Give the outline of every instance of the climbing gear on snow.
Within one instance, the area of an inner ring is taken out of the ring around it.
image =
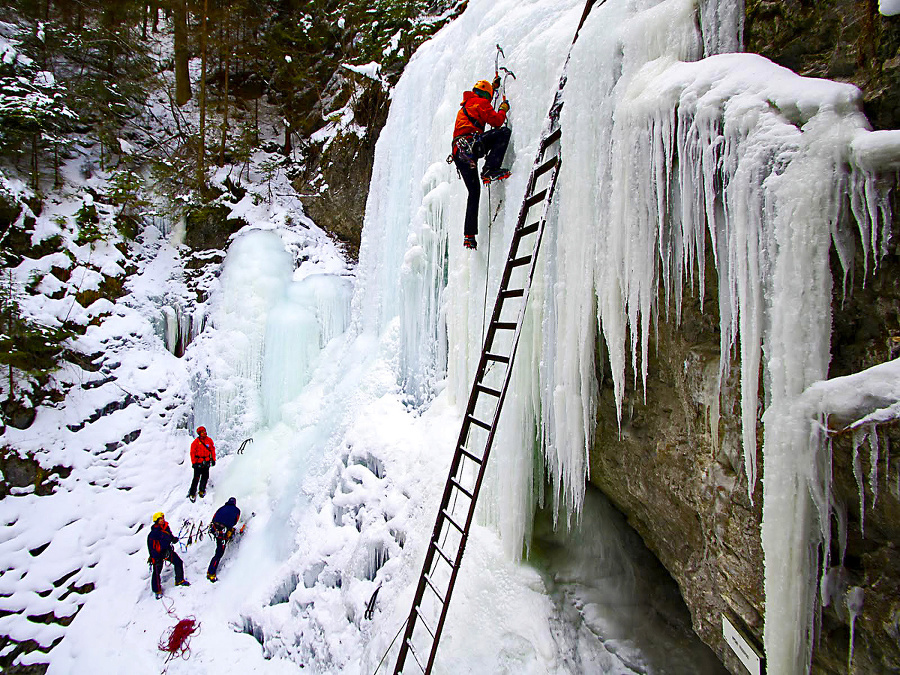
[[[174,611],[174,602],[166,608],[167,614],[177,620],[176,625],[163,633],[158,644],[158,649],[167,654],[165,661],[166,665],[177,656],[187,660],[190,655],[190,637],[198,632],[200,628],[200,623],[193,615],[179,620]],[[157,597],[162,597],[159,593]]]
[[[375,604],[378,593],[382,585],[379,585],[374,592],[367,604],[366,609],[364,613],[364,618],[368,620],[372,619],[374,615]]]

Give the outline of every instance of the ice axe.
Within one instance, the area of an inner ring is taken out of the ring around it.
[[[498,68],[500,72],[501,70],[504,74],[502,86],[503,91],[505,92],[507,78],[511,77],[515,80],[517,79],[515,74],[507,68],[502,66]],[[504,94],[503,98],[506,99],[505,94]]]

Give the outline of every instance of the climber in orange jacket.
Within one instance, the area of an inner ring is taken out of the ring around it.
[[[481,186],[478,179],[477,160],[486,157],[480,180],[485,184],[508,177],[511,173],[501,167],[512,131],[504,125],[509,105],[505,99],[495,111],[491,102],[493,93],[500,85],[499,75],[492,83],[485,80],[477,81],[472,90],[464,93],[460,109],[457,113],[452,142],[452,158],[468,191],[464,231],[464,247],[473,249],[477,248],[475,237],[478,230],[478,209]],[[485,131],[485,125],[492,125],[493,129]]]
[[[192,502],[196,500],[199,483],[199,495],[202,499],[205,495],[210,466],[214,466],[216,461],[214,440],[207,436],[205,427],[201,426],[197,428],[198,437],[193,440],[190,449],[190,457],[194,473],[188,496]]]

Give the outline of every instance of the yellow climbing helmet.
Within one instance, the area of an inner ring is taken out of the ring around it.
[[[153,516],[152,518],[152,522],[155,523],[159,520],[164,518],[164,513],[162,512],[156,512]]]
[[[493,87],[490,81],[484,80],[479,80],[473,87],[473,91],[480,91],[486,93],[489,98],[493,96]]]

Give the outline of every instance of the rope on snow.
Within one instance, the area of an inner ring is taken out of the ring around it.
[[[158,650],[167,654],[165,661],[166,667],[162,672],[165,673],[170,662],[177,657],[187,660],[190,656],[190,638],[199,632],[201,623],[191,616],[179,620],[174,611],[174,602],[167,607],[163,601],[167,614],[177,620],[176,625],[164,631],[159,641]]]

